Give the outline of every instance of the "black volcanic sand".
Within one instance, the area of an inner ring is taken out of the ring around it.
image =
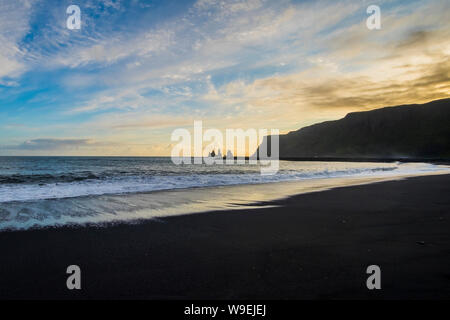
[[[424,177],[352,187],[295,196],[286,200],[276,201],[282,207],[207,213],[174,217],[132,225],[123,224],[102,228],[66,228],[0,233],[0,298],[66,298],[213,299],[325,299],[369,298],[380,299],[405,298],[450,298],[450,175]],[[66,289],[66,267],[72,264],[78,264],[82,270],[82,291],[70,291]],[[372,264],[380,265],[382,273],[382,290],[369,291],[366,287],[366,267]]]

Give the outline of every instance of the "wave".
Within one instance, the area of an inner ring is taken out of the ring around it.
[[[213,171],[222,173],[184,174],[168,174],[129,176],[125,174],[101,179],[54,183],[44,185],[28,184],[5,184],[0,186],[0,230],[25,230],[34,228],[92,224],[101,225],[124,221],[137,221],[143,219],[154,219],[159,217],[215,210],[243,208],[291,195],[306,192],[324,190],[337,186],[367,183],[381,180],[427,173],[450,173],[449,167],[426,164],[393,163],[389,164],[333,163],[282,163],[282,168],[278,174],[271,176],[264,176],[251,172],[236,174],[237,167],[224,174],[225,168],[217,168]],[[292,185],[279,184],[276,188],[267,183],[284,181],[304,181]],[[228,185],[237,185],[231,188],[218,187]],[[250,189],[244,185],[253,184]]]
[[[100,177],[89,172],[79,173],[71,176],[58,174],[49,176],[45,175],[25,176],[10,178],[7,182],[18,178],[19,183],[5,183],[0,188],[0,203],[19,201],[26,201],[69,198],[88,196],[96,196],[112,194],[123,194],[177,189],[220,186],[246,184],[256,184],[307,179],[344,177],[363,175],[392,174],[402,174],[438,170],[440,167],[427,164],[384,164],[383,166],[365,167],[331,167],[323,169],[313,168],[287,168],[280,170],[276,175],[264,176],[254,172],[247,172],[235,173],[236,169],[230,171],[226,173],[213,173],[209,172],[182,174],[150,174],[132,175],[128,174],[122,175],[116,174],[112,175],[104,174]]]
[[[4,175],[0,175],[0,184],[41,184],[52,183],[69,182],[75,182],[87,180],[95,180],[100,178],[100,177],[90,172],[80,172],[82,173],[70,174],[18,174]]]

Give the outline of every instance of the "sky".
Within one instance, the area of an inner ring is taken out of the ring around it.
[[[260,0],[237,1],[231,0],[168,0],[158,1],[118,0],[74,0],[68,1],[0,0],[0,155],[86,155],[147,156],[169,155],[175,143],[171,141],[171,133],[178,128],[192,128],[195,120],[202,120],[204,128],[278,129],[282,134],[322,121],[338,119],[350,112],[369,110],[386,106],[430,101],[450,97],[450,0],[399,1],[389,0],[316,1]],[[67,29],[67,7],[78,4],[81,12],[81,29]],[[380,7],[381,28],[370,30],[365,23],[370,15],[366,10],[372,4]]]

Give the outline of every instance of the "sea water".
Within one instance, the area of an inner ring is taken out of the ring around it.
[[[69,225],[94,224],[129,221],[214,210],[224,210],[244,208],[297,193],[323,190],[338,186],[358,184],[418,175],[450,173],[450,167],[426,163],[372,162],[320,162],[280,161],[280,169],[277,174],[265,176],[260,174],[260,166],[247,164],[221,165],[174,165],[169,157],[0,157],[0,230]]]

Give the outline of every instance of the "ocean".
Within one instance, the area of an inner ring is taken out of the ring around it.
[[[221,165],[174,165],[169,157],[0,157],[0,230],[66,226],[70,225],[95,224],[102,225],[110,223],[127,221],[133,222],[145,219],[155,219],[166,216],[214,210],[237,209],[276,199],[296,193],[316,191],[344,185],[373,182],[385,179],[396,179],[408,176],[431,174],[450,173],[450,167],[426,163],[372,162],[312,162],[280,161],[280,169],[276,175],[261,175],[259,166],[247,164]]]

